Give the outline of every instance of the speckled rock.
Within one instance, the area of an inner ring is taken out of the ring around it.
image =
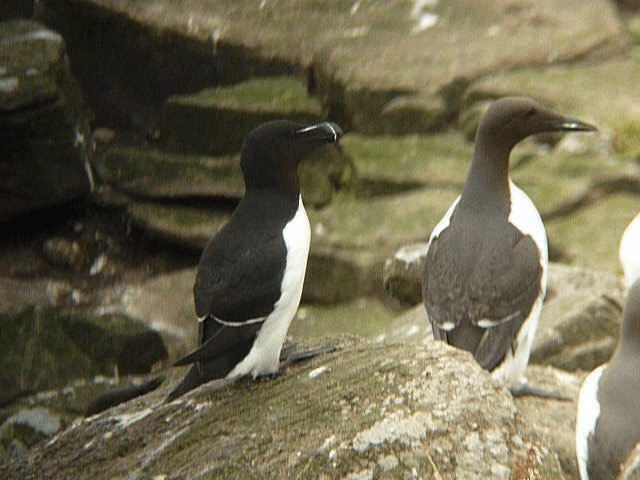
[[[4,478],[118,477],[143,478],[212,476],[218,478],[324,478],[510,478],[563,478],[556,455],[521,419],[508,392],[491,381],[468,354],[437,344],[425,347],[394,345],[368,345],[358,341],[340,340],[340,350],[293,367],[275,380],[246,381],[215,391],[209,383],[181,399],[168,404],[161,403],[173,381],[153,393],[72,426],[32,452],[28,462],[14,461],[0,467],[0,475]]]

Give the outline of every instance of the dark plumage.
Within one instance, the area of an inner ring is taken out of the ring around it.
[[[212,238],[203,251],[198,267],[194,289],[195,308],[200,319],[198,349],[178,361],[176,365],[194,364],[184,379],[169,396],[169,401],[206,382],[218,378],[271,374],[277,371],[280,352],[286,332],[300,301],[309,246],[310,228],[301,200],[297,166],[306,155],[324,144],[337,142],[342,133],[337,125],[327,122],[309,126],[283,120],[265,123],[248,134],[241,153],[241,165],[246,188],[246,193],[227,224]]]
[[[628,292],[624,310],[618,345],[610,361],[594,370],[585,380],[581,388],[578,404],[576,427],[576,450],[580,473],[582,480],[615,480],[618,476],[620,466],[640,440],[640,280],[636,280]]]
[[[432,233],[425,262],[422,286],[423,298],[435,338],[472,353],[481,366],[512,387],[521,386],[546,287],[546,273],[548,261],[546,234],[539,214],[526,194],[511,182],[509,176],[509,154],[517,143],[532,134],[551,131],[587,131],[595,128],[582,122],[554,114],[528,98],[510,97],[494,102],[482,119],[476,135],[474,154],[469,173],[462,192]]]

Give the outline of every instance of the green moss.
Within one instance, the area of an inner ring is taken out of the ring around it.
[[[209,209],[201,207],[195,207],[175,205],[170,205],[148,202],[137,202],[129,206],[129,214],[134,225],[151,234],[172,242],[186,244],[195,248],[203,248],[207,242],[224,224],[230,216],[231,211]]]
[[[626,157],[640,158],[640,118],[637,116],[633,116],[613,121],[611,125],[613,138],[613,142],[616,152]]]
[[[244,189],[238,157],[210,157],[181,154],[173,154],[156,150],[115,147],[111,149],[104,157],[95,161],[94,165],[98,174],[102,180],[120,190],[137,196],[152,197],[180,197],[213,196],[237,198],[243,195]]]
[[[265,111],[269,112],[276,111],[284,115],[305,112],[314,116],[322,116],[322,108],[319,101],[309,96],[303,83],[295,77],[269,77],[253,79],[230,86],[206,89],[202,90],[196,94],[187,96],[169,98],[170,103],[201,107],[212,107],[212,106],[253,111]]]
[[[572,257],[572,263],[594,269],[613,271],[618,271],[618,248],[621,235],[629,222],[637,213],[640,202],[638,197],[631,194],[621,193],[609,196],[590,207],[579,211],[571,215],[553,219],[546,223],[547,233],[551,241],[565,249]]]
[[[388,308],[379,300],[372,298],[363,298],[334,305],[304,305],[300,307],[289,330],[289,335],[298,338],[307,339],[339,334],[351,334],[363,337],[372,338],[388,330],[390,322],[398,314]]]
[[[353,159],[360,183],[386,182],[392,184],[413,186],[417,184],[432,185],[456,185],[461,186],[467,173],[472,155],[472,145],[468,143],[459,135],[449,134],[396,137],[377,137],[349,134],[342,141],[343,147]]]

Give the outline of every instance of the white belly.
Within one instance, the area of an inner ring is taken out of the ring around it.
[[[635,281],[640,278],[640,214],[638,214],[630,223],[625,230],[621,239],[619,251],[619,258],[624,274],[624,280],[626,288],[630,288]]]
[[[266,318],[248,355],[228,374],[227,379],[251,374],[254,378],[258,376],[276,373],[278,369],[281,349],[291,322],[298,308],[301,298],[310,244],[310,227],[307,215],[300,197],[298,210],[293,218],[284,228],[283,235],[287,251],[286,265],[281,288],[282,293],[275,305],[274,311]]]
[[[581,480],[588,480],[587,464],[588,462],[588,437],[594,433],[597,420],[600,413],[600,406],[597,398],[598,390],[598,383],[606,365],[601,365],[590,373],[582,384],[579,395],[578,402],[576,424],[576,453]]]
[[[541,218],[531,199],[518,187],[510,181],[511,199],[511,208],[508,221],[524,234],[532,237],[539,251],[542,273],[540,283],[541,292],[534,304],[527,318],[518,332],[515,353],[508,350],[504,360],[492,373],[493,377],[509,386],[516,386],[525,381],[524,373],[528,364],[531,349],[537,328],[546,291],[548,266],[548,249],[546,232]]]

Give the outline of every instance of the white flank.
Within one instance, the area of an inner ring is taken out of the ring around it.
[[[540,215],[535,206],[528,196],[509,179],[511,199],[510,215],[507,220],[525,235],[530,235],[538,248],[542,270],[540,285],[541,291],[530,312],[519,331],[516,340],[516,348],[515,352],[508,350],[504,360],[492,373],[492,377],[503,382],[508,386],[517,386],[525,381],[524,375],[529,359],[531,348],[537,328],[547,285],[548,255],[547,238],[545,229]]]
[[[280,299],[276,302],[274,310],[265,320],[249,354],[228,374],[227,379],[251,374],[254,378],[261,375],[276,373],[279,366],[280,351],[290,324],[298,308],[301,298],[310,244],[310,224],[300,196],[299,206],[294,218],[284,227],[283,236],[287,251],[286,265],[281,288],[282,293]]]
[[[624,274],[625,287],[630,288],[633,283],[640,277],[640,213],[629,223],[622,236],[619,249],[619,258]]]
[[[600,366],[591,372],[584,381],[580,390],[578,401],[576,424],[576,453],[580,477],[583,480],[589,480],[587,468],[588,460],[588,437],[594,433],[596,425],[600,412],[600,407],[597,396],[598,392],[598,383],[607,364]]]
[[[441,232],[449,226],[451,218],[456,207],[462,197],[458,196],[449,208],[445,214],[442,218],[434,228],[432,232],[430,237],[429,246],[433,240],[439,236]]]

